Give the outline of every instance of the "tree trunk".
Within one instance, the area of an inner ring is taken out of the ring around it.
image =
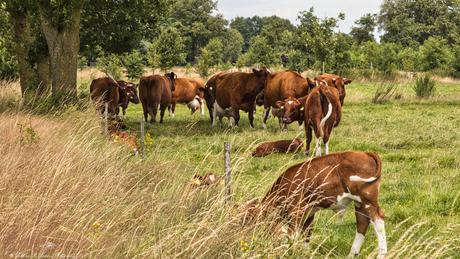
[[[30,29],[26,14],[20,11],[16,11],[11,9],[7,7],[7,10],[10,14],[13,21],[14,27],[16,48],[17,54],[18,65],[20,80],[21,92],[23,96],[26,91],[34,82],[35,72],[33,68],[26,59],[27,55],[26,50],[27,44],[31,41]]]
[[[37,89],[39,95],[42,96],[46,97],[50,94],[51,86],[51,60],[48,52],[42,54],[40,59],[37,63],[37,77],[39,85],[39,89]]]
[[[76,83],[77,81],[77,61],[80,43],[79,38],[79,30],[82,5],[75,6],[69,16],[68,26],[63,26],[59,27],[53,24],[51,19],[48,19],[45,15],[44,10],[42,5],[40,5],[41,26],[47,42],[50,54],[51,68],[52,92],[53,96],[61,94],[69,94],[76,95],[77,89]]]

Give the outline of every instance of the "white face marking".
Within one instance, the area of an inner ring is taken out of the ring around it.
[[[349,257],[353,257],[358,254],[359,254],[359,252],[364,240],[364,235],[360,233],[356,232],[356,235],[350,252]]]
[[[208,89],[212,91],[212,87],[208,87],[210,88]]]
[[[364,179],[360,177],[355,175],[356,176],[350,176],[350,181],[357,181],[372,182],[375,180],[377,179],[374,177],[373,177],[366,179]]]
[[[212,182],[213,181],[215,180],[215,176],[214,175],[210,175],[209,178]]]
[[[288,101],[288,104],[292,104],[294,102],[292,101]]]
[[[369,205],[365,205],[365,208],[369,208],[371,206]]]
[[[384,221],[379,219],[380,220],[373,221],[372,219],[370,222],[374,229],[378,240],[379,252],[379,256],[380,258],[385,257],[383,256],[387,254],[387,249],[385,233],[385,228]]]
[[[128,97],[130,94],[131,93],[127,93]]]

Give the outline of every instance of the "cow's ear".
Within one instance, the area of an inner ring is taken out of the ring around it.
[[[175,79],[175,75],[174,72],[170,72],[170,78],[171,80]]]
[[[262,75],[261,71],[258,70],[254,68],[252,70],[255,75],[260,77]]]
[[[350,84],[352,81],[353,80],[349,79],[348,80],[345,78],[344,77],[345,82],[344,80],[344,85]]]
[[[315,77],[315,81],[313,81],[307,77],[308,78],[306,78],[308,83],[311,89],[312,88],[316,86],[316,81],[315,83],[316,79]]]
[[[208,90],[205,88],[201,87],[200,86],[198,90],[202,92],[206,92]]]
[[[285,102],[283,101],[277,101],[275,104],[277,108],[279,108],[283,109],[284,107]]]

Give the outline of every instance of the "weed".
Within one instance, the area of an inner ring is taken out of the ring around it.
[[[429,97],[434,95],[436,91],[436,84],[429,73],[425,73],[422,75],[418,75],[416,79],[415,86],[414,84],[413,89],[415,92],[417,97],[422,98],[429,98]]]
[[[29,145],[37,143],[40,138],[32,127],[32,125],[30,121],[29,123],[28,123],[30,127],[28,127],[24,124],[17,123],[17,126],[18,124],[20,130],[20,134],[21,138],[20,139],[20,143],[23,145]]]

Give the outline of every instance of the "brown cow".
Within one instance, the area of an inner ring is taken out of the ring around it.
[[[255,151],[252,154],[252,156],[257,157],[264,157],[271,154],[275,152],[282,152],[287,153],[289,152],[294,153],[301,149],[303,146],[302,140],[298,138],[293,139],[295,140],[281,140],[272,142],[268,142],[264,143],[257,147]]]
[[[129,102],[130,102],[135,104],[139,104],[140,100],[139,100],[137,88],[138,86],[139,85],[128,82],[126,82],[121,80],[117,80],[117,81],[120,86],[124,86],[128,88],[128,100],[130,101],[125,105],[121,106],[122,108],[123,119],[126,119],[126,110],[128,106]]]
[[[350,151],[331,154],[315,158],[292,166],[279,176],[259,205],[256,198],[244,203],[244,214],[245,222],[255,220],[260,221],[267,217],[270,209],[280,214],[277,218],[284,217],[289,224],[289,231],[282,226],[282,230],[292,236],[300,234],[307,234],[307,243],[312,231],[314,215],[317,211],[328,209],[340,214],[337,220],[341,221],[349,204],[354,200],[357,231],[349,256],[354,256],[358,254],[362,245],[369,223],[373,227],[377,235],[379,250],[379,258],[383,258],[387,252],[384,219],[384,212],[379,205],[378,196],[381,178],[382,163],[378,155],[373,152]]]
[[[353,81],[350,79],[343,78],[336,75],[326,73],[322,75],[317,78],[324,80],[328,86],[332,86],[338,89],[340,99],[340,103],[343,107],[344,100],[346,93],[345,89],[345,85],[349,84]]]
[[[233,113],[233,117],[235,121],[235,127],[238,128],[238,124],[240,117],[239,110],[247,111],[251,128],[254,128],[253,121],[253,111],[255,99],[258,93],[264,89],[266,78],[271,72],[265,66],[261,70],[253,69],[253,73],[243,73],[241,72],[229,73],[221,75],[220,74],[215,77],[213,85],[208,89],[211,91],[213,107],[213,126],[216,126],[216,118],[218,113],[225,114],[226,110],[227,109],[231,108]]]
[[[127,107],[131,94],[129,89],[123,84],[120,85],[115,79],[107,77],[103,78],[99,78],[93,80],[90,86],[91,99],[94,101],[100,100],[105,103],[108,103],[108,114],[114,119],[119,113],[119,105],[123,107]],[[104,111],[102,108],[102,114]]]
[[[139,88],[140,100],[142,104],[143,108],[145,121],[147,121],[148,115],[149,113],[151,117],[150,123],[156,123],[156,115],[158,110],[161,110],[160,114],[161,116],[160,123],[163,123],[163,119],[166,108],[170,105],[171,99],[171,92],[175,90],[174,84],[175,78],[175,74],[173,72],[163,75],[157,75],[145,76],[140,79]]]
[[[198,89],[204,87],[203,83],[200,79],[182,78],[176,78],[174,84],[176,90],[172,92],[171,104],[168,108],[170,118],[175,116],[175,108],[177,102],[181,103],[185,103],[191,110],[191,115],[199,108],[201,108],[201,114],[204,115],[204,105],[203,100],[204,96],[203,92]],[[172,108],[172,114],[171,111],[171,106]]]
[[[310,145],[312,138],[312,129],[314,130],[316,142],[316,156],[321,156],[321,138],[323,138],[324,146],[324,155],[329,153],[328,144],[330,137],[333,128],[338,126],[341,120],[342,112],[341,106],[339,100],[339,94],[336,88],[332,87],[326,86],[322,80],[315,80],[320,85],[313,89],[309,95],[298,99],[294,98],[290,98],[283,102],[277,102],[278,107],[283,108],[284,111],[283,122],[288,123],[296,120],[303,119],[306,131],[306,148],[305,155],[308,155],[310,151]]]
[[[278,117],[278,118],[282,117],[281,113],[276,105],[276,102],[285,100],[290,97],[299,98],[308,95],[311,89],[315,87],[315,82],[307,78],[302,77],[300,74],[294,71],[283,71],[281,72],[273,73],[267,76],[265,87],[264,106],[264,116],[262,129],[266,129],[266,122],[269,116],[269,111],[272,106],[272,111],[273,115]],[[287,131],[287,126],[285,122],[283,125],[283,131]],[[303,122],[299,121],[299,132],[302,128],[302,123]]]

